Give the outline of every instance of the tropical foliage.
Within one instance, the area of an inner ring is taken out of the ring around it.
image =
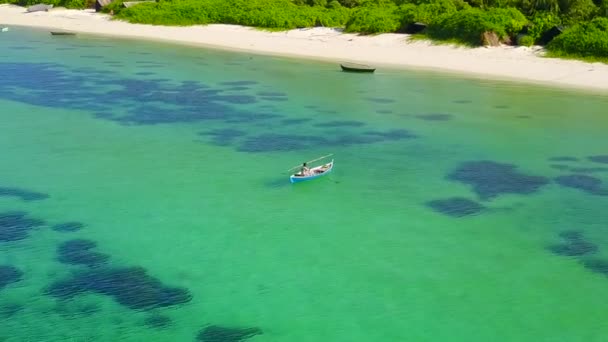
[[[608,61],[608,18],[599,17],[587,22],[583,22],[576,24],[566,31],[552,40],[547,46],[549,50],[554,56],[575,57],[586,59]]]
[[[343,28],[345,32],[372,34],[395,32],[408,32],[413,23],[425,29],[418,34],[434,40],[442,40],[475,46],[500,43],[530,46],[535,44],[544,45],[553,56],[604,60],[608,59],[608,0],[159,0],[126,8],[122,4],[122,0],[116,0],[102,10],[114,13],[115,18],[131,22],[162,25],[186,25],[220,23],[242,25],[279,30],[320,26]],[[95,0],[46,0],[45,3],[72,8],[92,7]],[[35,4],[39,0],[0,0],[24,6]]]

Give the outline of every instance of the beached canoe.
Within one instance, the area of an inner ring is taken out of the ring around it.
[[[350,72],[363,72],[372,73],[376,70],[375,68],[368,65],[352,63],[342,63],[340,65],[343,71]]]
[[[50,5],[44,4],[38,4],[36,5],[35,5],[28,7],[26,11],[29,13],[41,11],[48,11],[50,10],[55,6],[51,4]]]
[[[298,173],[294,174],[290,176],[290,182],[293,183],[301,182],[315,179],[324,176],[328,174],[332,171],[334,163],[333,158],[330,162],[310,169],[310,174],[305,176]]]
[[[51,35],[76,35],[76,33],[75,32],[63,31],[51,31]]]

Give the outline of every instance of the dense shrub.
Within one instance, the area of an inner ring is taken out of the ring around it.
[[[555,14],[548,12],[540,12],[531,17],[531,25],[527,33],[527,35],[533,39],[536,44],[542,36],[544,34],[555,26],[560,25],[562,20]]]
[[[418,5],[410,4],[405,4],[400,7],[400,12],[402,25],[406,25],[417,22],[428,24],[430,24],[437,20],[441,15],[453,13],[462,9],[467,9],[471,7],[467,3],[448,0],[438,0],[438,1],[426,3],[422,3]]]
[[[527,15],[532,15],[536,14],[540,12],[547,12],[556,14],[560,12],[560,2],[565,0],[522,0],[520,7],[524,13],[529,14]]]
[[[564,21],[569,24],[573,24],[582,21],[589,20],[596,16],[599,10],[592,0],[563,0],[560,5],[560,9],[563,14]]]
[[[105,10],[114,9],[117,18],[123,19],[136,23],[171,25],[187,25],[216,23],[233,24],[256,27],[283,29],[288,29],[317,26],[321,25],[326,26],[339,27],[344,25],[348,19],[350,10],[337,5],[333,8],[317,6],[298,6],[288,0],[178,0],[174,1],[161,1],[154,3],[144,3],[128,8],[109,7]]]
[[[491,8],[501,8],[516,7],[520,7],[524,1],[534,1],[532,0],[466,0],[472,7],[476,7],[484,9]]]
[[[427,32],[430,37],[441,40],[455,40],[466,44],[475,45],[481,45],[481,33],[488,31],[495,31],[496,27],[486,20],[484,12],[476,7],[470,9],[444,15],[440,17],[427,28]]]
[[[598,17],[589,22],[580,23],[569,28],[564,32],[552,40],[546,47],[553,56],[573,57],[579,57],[606,60],[608,60],[608,18]]]
[[[608,19],[608,0],[602,0],[598,10],[598,15],[600,16],[607,17]]]
[[[115,13],[119,13],[123,8],[124,10],[123,4],[124,0],[114,0],[114,1],[107,5],[103,7],[102,7],[101,11],[105,13],[110,13],[111,11]]]
[[[516,34],[523,28],[527,21],[523,14],[514,8],[502,9],[495,8],[485,11],[475,8],[472,8],[443,15],[428,27],[428,35],[433,38],[444,40],[452,40],[471,45],[482,45],[482,34],[485,32],[493,32],[497,34],[499,38],[504,40]]]
[[[360,4],[360,0],[338,0],[339,3],[343,6],[349,8],[353,8],[359,5]]]
[[[517,43],[517,44],[521,46],[525,46],[529,47],[534,45],[535,43],[535,42],[534,38],[528,35],[522,35],[524,36],[520,37]]]
[[[498,34],[503,36],[501,37],[513,36],[520,32],[523,28],[528,22],[526,18],[520,11],[515,8],[509,7],[511,8],[493,8],[485,12],[487,17],[485,19],[494,24],[499,28],[500,32],[495,32]]]
[[[389,2],[385,3],[369,3],[354,9],[345,27],[345,32],[356,32],[366,34],[393,32],[397,31],[401,27],[399,9],[393,2]]]
[[[598,16],[608,17],[608,0],[601,0],[601,2],[599,6],[597,14],[598,14]]]

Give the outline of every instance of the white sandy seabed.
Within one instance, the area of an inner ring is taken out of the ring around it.
[[[280,32],[269,32],[241,26],[216,24],[203,26],[178,27],[132,24],[112,19],[106,14],[96,13],[92,10],[70,10],[57,8],[46,12],[27,13],[25,8],[12,5],[0,5],[0,26],[22,26],[75,31],[81,33],[119,37],[154,40],[263,54],[342,62],[357,62],[393,68],[412,68],[443,71],[491,79],[517,80],[557,86],[608,92],[608,65],[601,63],[591,63],[542,57],[543,51],[541,47],[514,47],[510,46],[467,48],[448,45],[434,45],[427,41],[408,41],[409,36],[405,34],[385,34],[369,36],[342,33],[337,29],[323,28],[299,29]]]

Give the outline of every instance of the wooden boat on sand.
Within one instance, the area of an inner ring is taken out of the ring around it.
[[[367,65],[363,64],[349,63],[342,63],[340,65],[343,71],[348,72],[370,73],[372,73],[376,70],[374,67]]]
[[[333,158],[330,162],[322,165],[310,168],[306,173],[302,174],[301,171],[291,175],[290,180],[291,183],[296,183],[316,179],[320,177],[324,176],[328,174],[333,170],[334,161]],[[326,156],[315,159],[311,161],[306,162],[299,166],[297,166],[289,170],[290,171],[296,168],[300,168],[305,165],[312,162],[327,158],[333,154],[331,154]]]
[[[69,35],[76,35],[76,33],[75,32],[65,31],[51,31],[51,35],[58,35],[62,36]]]
[[[45,4],[37,4],[27,8],[27,13],[31,13],[36,12],[43,11],[47,12],[53,8],[55,6],[52,4],[49,5]]]

